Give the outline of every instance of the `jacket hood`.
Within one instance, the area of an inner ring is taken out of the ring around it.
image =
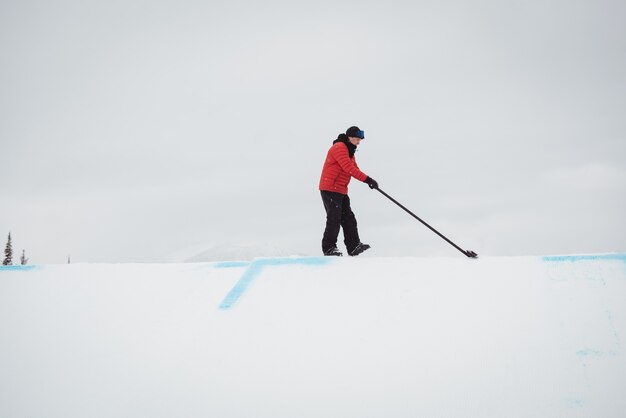
[[[339,142],[345,143],[347,147],[349,152],[349,156],[351,159],[354,155],[357,148],[357,146],[352,144],[349,140],[348,136],[343,133],[338,135],[337,139],[333,141],[333,145]]]

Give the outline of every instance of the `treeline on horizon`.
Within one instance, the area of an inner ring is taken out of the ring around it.
[[[4,252],[4,258],[1,266],[10,266],[14,265],[13,260],[13,252],[12,237],[11,232],[9,232],[7,241]],[[24,265],[28,264],[29,260],[26,256],[25,248],[23,250],[18,264]],[[70,264],[72,260],[68,254],[67,263]]]
[[[3,260],[2,265],[7,266],[13,265],[13,255],[12,240],[11,233],[9,232],[6,246],[4,252],[5,255]],[[24,265],[28,264],[28,258],[26,258],[25,250],[23,248],[22,254],[20,258],[20,265]]]

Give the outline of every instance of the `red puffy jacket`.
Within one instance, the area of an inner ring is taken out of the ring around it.
[[[322,190],[340,193],[346,195],[348,194],[348,185],[352,177],[364,182],[368,176],[360,170],[356,163],[354,156],[350,158],[347,145],[343,142],[335,142],[328,152],[322,171],[319,185],[319,189]]]

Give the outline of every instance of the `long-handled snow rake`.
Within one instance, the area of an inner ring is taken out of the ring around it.
[[[408,213],[427,227],[438,235],[465,255],[470,258],[477,258],[478,256],[474,251],[468,250],[464,250],[458,246],[439,232],[400,203],[379,188],[376,188],[379,192],[396,204]]]

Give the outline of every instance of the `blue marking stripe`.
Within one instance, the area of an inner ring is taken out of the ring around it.
[[[613,253],[615,254],[608,254],[586,255],[575,255],[553,256],[545,256],[541,258],[545,262],[568,262],[585,261],[614,260],[626,262],[626,254]]]
[[[232,308],[247,290],[254,280],[258,277],[265,267],[292,265],[299,265],[316,266],[328,264],[332,261],[327,257],[303,257],[299,258],[275,258],[257,259],[250,263],[238,281],[225,297],[219,306],[219,310],[227,310]]]
[[[252,263],[245,261],[228,261],[224,262],[218,262],[213,265],[213,267],[218,268],[231,268],[246,267],[250,265]]]
[[[0,265],[0,271],[25,271],[32,270],[38,268],[38,266],[36,265],[10,265],[4,266],[6,265]]]

